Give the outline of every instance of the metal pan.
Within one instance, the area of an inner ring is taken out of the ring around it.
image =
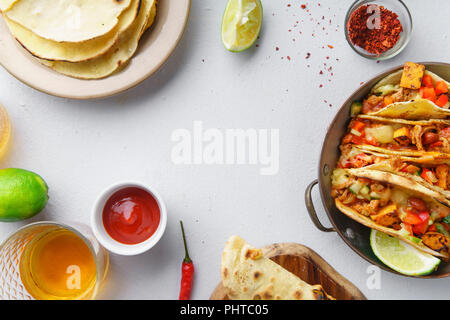
[[[331,196],[331,174],[337,163],[340,154],[339,149],[340,142],[346,131],[347,126],[350,120],[350,114],[349,112],[351,103],[356,100],[362,100],[369,92],[373,85],[386,76],[391,73],[401,69],[404,66],[398,66],[380,74],[364,84],[347,99],[336,115],[329,127],[322,146],[318,170],[318,179],[312,182],[307,188],[305,192],[305,200],[308,212],[313,222],[318,229],[324,232],[337,232],[342,239],[358,254],[369,262],[389,272],[401,275],[401,274],[391,269],[385,265],[374,255],[369,242],[370,229],[349,218],[337,209]],[[327,228],[320,222],[313,204],[311,193],[313,188],[318,185],[323,205],[326,211],[327,215],[333,226],[332,228]],[[450,64],[446,63],[428,62],[420,62],[425,65],[427,70],[431,71],[446,79],[450,79]],[[450,263],[441,263],[438,270],[427,276],[422,276],[419,278],[441,278],[450,276]]]

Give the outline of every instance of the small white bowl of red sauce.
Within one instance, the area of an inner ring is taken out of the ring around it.
[[[94,234],[100,243],[109,251],[116,254],[129,256],[141,254],[151,249],[161,238],[164,233],[167,223],[167,213],[165,205],[160,196],[155,190],[144,184],[139,182],[122,182],[113,185],[106,189],[99,197],[96,201],[93,208],[91,218],[91,223]]]

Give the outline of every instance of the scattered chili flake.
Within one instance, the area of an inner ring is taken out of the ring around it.
[[[306,5],[304,4],[302,4],[301,7],[302,9],[306,9]]]
[[[321,84],[320,83],[319,88],[322,88],[324,86]]]
[[[361,6],[353,12],[348,23],[347,28],[349,37],[352,44],[360,47],[371,53],[379,55],[392,48],[398,41],[403,30],[403,28],[397,14],[385,8],[385,7],[372,4],[373,5],[363,5]],[[379,11],[379,18],[373,18]]]
[[[275,47],[275,50],[278,51],[279,51],[279,47]]]
[[[290,55],[289,57],[288,55],[287,58],[290,62],[291,58]]]
[[[311,55],[311,54],[312,53],[307,52],[306,57],[304,58],[309,59]]]
[[[318,73],[322,75],[323,73],[322,69],[321,71]]]
[[[331,49],[335,48],[333,47],[335,46],[329,45],[327,46]]]

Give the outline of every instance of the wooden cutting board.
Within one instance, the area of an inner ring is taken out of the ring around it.
[[[330,266],[327,262],[311,249],[302,245],[294,243],[282,243],[267,246],[262,248],[265,257],[269,258],[281,266],[299,277],[303,280],[312,285],[320,283],[326,292],[338,300],[366,300],[366,298],[359,289]],[[212,300],[229,300],[227,293],[227,289],[220,283],[213,292],[210,298]]]

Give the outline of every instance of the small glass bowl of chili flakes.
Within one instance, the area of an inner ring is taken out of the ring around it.
[[[412,31],[412,20],[410,12],[404,3],[400,0],[381,0],[377,1],[363,0],[358,0],[353,3],[347,13],[345,23],[345,32],[346,38],[351,47],[359,54],[366,58],[376,60],[385,60],[393,57],[401,52],[409,42]]]

